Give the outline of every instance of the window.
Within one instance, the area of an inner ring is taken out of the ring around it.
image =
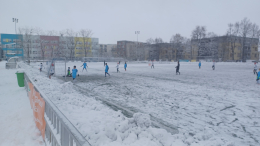
[[[255,59],[257,56],[257,54],[255,54]]]
[[[33,51],[33,54],[37,54],[37,51]]]
[[[3,39],[3,42],[11,42],[11,39]]]
[[[21,39],[13,39],[13,42],[21,42]]]

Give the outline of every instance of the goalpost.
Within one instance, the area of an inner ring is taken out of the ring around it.
[[[50,60],[47,61],[46,64],[45,70],[47,74],[48,77],[51,73],[55,73],[52,75],[59,77],[65,77],[65,82],[66,80],[67,71],[66,68],[66,58],[60,57],[62,58],[54,58]]]

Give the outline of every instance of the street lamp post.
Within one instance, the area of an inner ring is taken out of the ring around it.
[[[135,31],[136,36],[137,34],[137,38],[136,51],[136,59],[137,57],[137,51],[138,39],[138,34],[140,34],[140,31]]]
[[[16,23],[18,23],[18,18],[13,18],[13,22],[15,22],[15,32],[17,35],[16,30]]]

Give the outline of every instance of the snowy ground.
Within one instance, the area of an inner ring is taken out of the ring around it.
[[[175,75],[175,68],[176,64],[155,64],[155,69],[151,69],[147,64],[141,64],[129,63],[126,71],[123,70],[123,63],[120,67],[121,73],[116,73],[116,63],[109,63],[111,77],[104,77],[104,68],[103,63],[88,63],[88,72],[79,72],[80,75],[74,83],[73,89],[82,88],[93,96],[106,99],[129,109],[135,112],[140,112],[148,114],[174,126],[178,127],[179,134],[174,135],[174,140],[181,140],[186,145],[190,145],[194,146],[199,145],[231,145],[260,145],[260,85],[257,85],[255,81],[256,77],[253,73],[253,63],[217,63],[214,72],[211,68],[212,63],[203,62],[200,70],[197,63],[181,63],[180,69],[181,75]],[[88,124],[83,124],[83,121],[73,121],[82,126],[77,126],[83,133],[87,133]],[[65,69],[61,64],[56,66],[56,71],[60,73]],[[66,64],[71,67],[75,65],[79,68],[82,63],[80,62],[71,63]],[[88,97],[82,96],[80,100],[88,101]],[[62,83],[62,77],[57,77],[56,80]],[[86,113],[84,110],[76,109],[80,112]],[[68,110],[73,116],[72,110]],[[66,80],[73,80],[69,78]]]
[[[1,80],[0,85],[0,130],[1,128],[0,137],[0,146],[43,146],[44,144],[40,132],[36,127],[33,116],[33,112],[30,106],[29,100],[25,89],[18,86],[16,75],[16,69],[5,70],[5,61],[0,62],[0,63],[0,76]]]

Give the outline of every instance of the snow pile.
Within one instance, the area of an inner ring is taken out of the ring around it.
[[[38,70],[32,68],[22,63],[19,65],[26,70],[26,74],[31,77],[33,81],[48,97],[63,113],[88,141],[94,146],[103,146],[107,145],[114,146],[148,146],[152,146],[165,145],[163,146],[185,145],[182,141],[183,135],[179,134],[175,135],[172,135],[165,130],[151,127],[151,123],[149,115],[141,113],[134,114],[133,118],[128,118],[123,115],[121,111],[115,111],[104,105],[101,102],[90,96],[81,94],[76,90],[74,84],[70,82],[62,83],[54,77],[51,79],[47,78],[45,74],[41,74]]]
[[[16,74],[15,74],[18,70],[14,69],[5,70],[5,60],[0,63],[0,76],[1,80],[0,85],[0,127],[1,130],[0,135],[0,146],[45,146],[40,132],[36,127],[33,114],[27,94],[25,89],[18,86]]]

